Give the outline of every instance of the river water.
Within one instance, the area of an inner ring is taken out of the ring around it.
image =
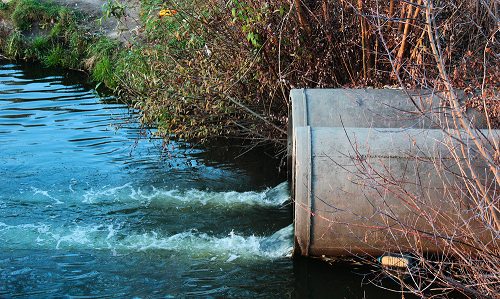
[[[175,142],[164,146],[163,141],[140,138],[141,131],[134,119],[134,113],[108,96],[98,95],[82,74],[4,61],[0,62],[0,298],[385,298],[401,298],[401,294],[384,291],[368,282],[370,278],[365,276],[371,269],[357,264],[335,263],[331,265],[319,260],[289,257],[293,246],[292,215],[286,176],[278,173],[279,160],[272,157],[272,152],[256,151],[242,155],[243,149],[227,143],[204,146]]]

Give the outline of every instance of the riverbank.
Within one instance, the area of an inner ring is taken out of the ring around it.
[[[141,39],[140,30],[143,26],[139,16],[141,12],[140,9],[140,0],[126,0],[114,1],[117,8],[122,6],[125,10],[126,18],[117,18],[117,16],[110,14],[104,19],[100,20],[104,15],[106,8],[106,4],[110,1],[104,0],[41,0],[41,2],[54,2],[58,3],[63,7],[81,12],[87,16],[89,22],[87,27],[95,29],[94,33],[100,33],[111,39],[116,39],[126,44],[130,43],[132,39]]]
[[[0,15],[2,19],[0,30],[0,49],[3,55],[8,58],[40,62],[47,66],[68,68],[85,71],[96,80],[103,80],[106,72],[104,68],[112,51],[119,46],[119,42],[107,37],[106,32],[107,28],[96,26],[98,12],[93,8],[85,12],[53,2],[27,1],[17,0],[4,3],[0,6]],[[77,7],[77,3],[70,5]],[[109,27],[111,23],[106,23]]]
[[[208,21],[199,17],[205,14],[199,3],[190,3],[191,7],[175,10],[158,1],[129,2],[105,1],[60,1],[58,6],[55,2],[31,0],[13,0],[2,4],[0,11],[2,18],[2,25],[0,50],[6,57],[39,61],[48,66],[57,66],[86,71],[96,82],[101,82],[115,91],[125,101],[142,112],[141,119],[144,125],[159,128],[154,134],[159,137],[172,136],[179,139],[202,140],[213,137],[231,137],[282,144],[286,144],[286,102],[263,98],[262,91],[252,92],[257,80],[239,77],[235,72],[243,72],[251,57],[255,61],[255,49],[242,50],[246,58],[238,63],[230,55],[243,49],[234,47],[225,54],[227,58],[211,55],[212,51],[205,41],[209,38],[207,28],[202,28]],[[229,86],[238,88],[236,93],[228,91]]]

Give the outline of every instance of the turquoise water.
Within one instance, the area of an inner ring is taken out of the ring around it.
[[[143,133],[134,119],[135,113],[110,97],[97,93],[82,74],[2,61],[0,68],[0,298],[392,298],[402,298],[397,294],[386,292],[370,284],[365,275],[372,269],[345,263],[328,264],[317,260],[290,257],[293,245],[292,213],[286,176],[278,172],[279,161],[271,148],[240,155],[245,149],[232,141],[203,146],[174,141],[166,145],[162,141],[142,137]]]

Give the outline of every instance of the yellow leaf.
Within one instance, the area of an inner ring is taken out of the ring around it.
[[[159,16],[172,16],[178,13],[176,10],[164,9],[159,12]]]

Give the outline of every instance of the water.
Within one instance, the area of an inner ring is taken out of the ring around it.
[[[138,137],[143,134],[134,120],[134,113],[108,96],[100,97],[79,73],[48,69],[2,61],[0,69],[0,298],[389,298],[402,296],[386,292],[368,283],[362,274],[372,270],[366,267],[342,263],[331,265],[316,260],[290,257],[293,244],[292,213],[289,201],[288,186],[276,169],[280,162],[268,152],[257,151],[235,158],[244,150],[222,143],[204,147],[175,141],[165,146],[162,141]]]

